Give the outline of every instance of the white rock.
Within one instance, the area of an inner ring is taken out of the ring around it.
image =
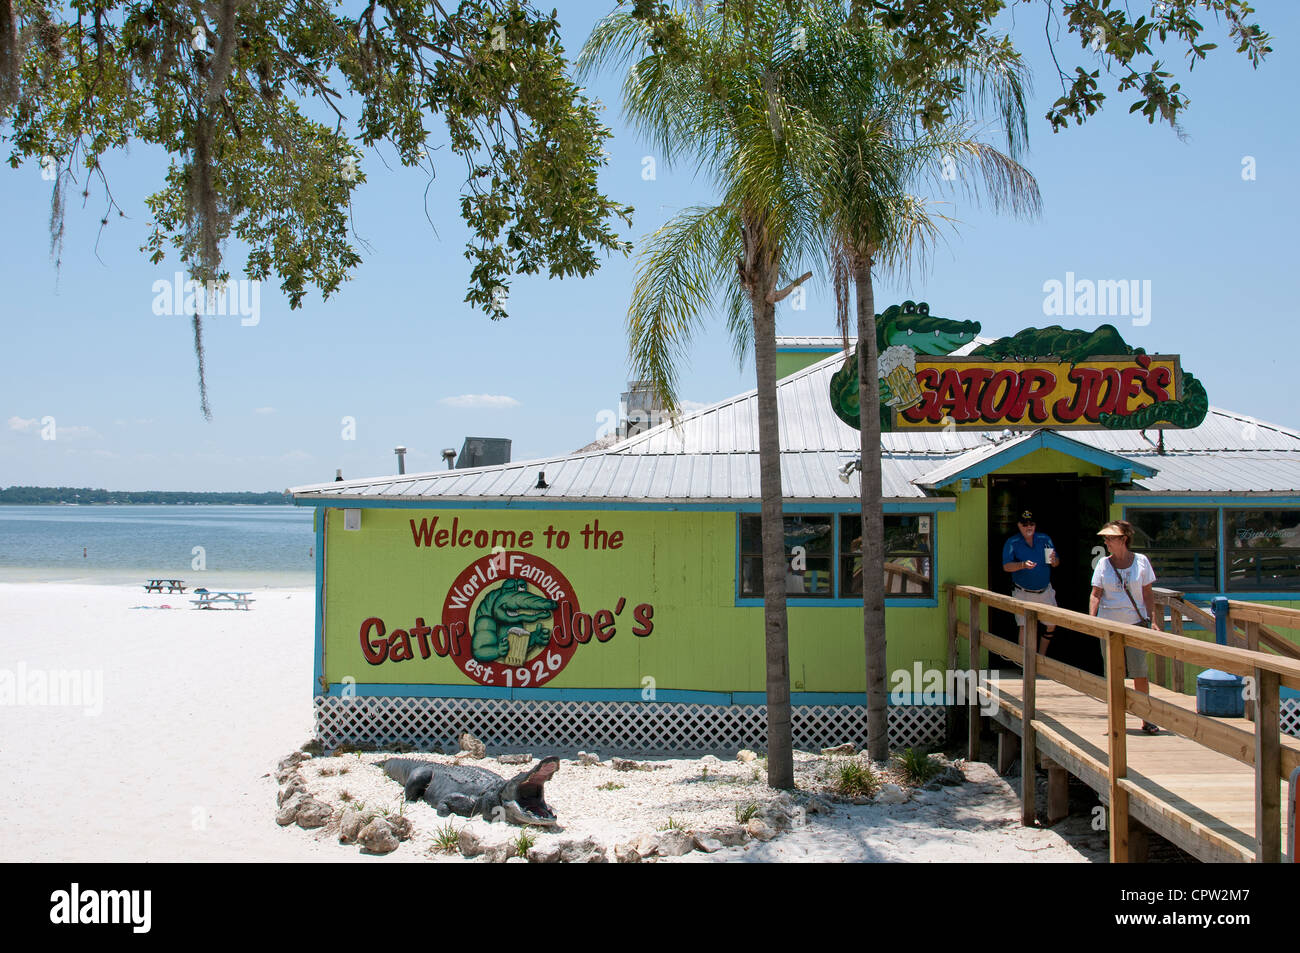
[[[876,795],[875,803],[888,805],[905,803],[909,798],[908,794],[901,786],[894,784],[884,784]]]

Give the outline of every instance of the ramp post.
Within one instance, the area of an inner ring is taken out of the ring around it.
[[[1033,725],[1036,703],[1036,670],[1038,618],[1036,611],[1028,610],[1025,614],[1025,641],[1021,648],[1023,675],[1023,699],[1021,745],[1021,765],[1022,825],[1031,826],[1036,822],[1035,741]]]
[[[1126,715],[1125,656],[1122,634],[1108,630],[1106,637],[1106,662],[1108,717],[1108,774],[1110,857],[1112,863],[1129,863],[1129,811],[1128,794],[1119,783],[1127,775],[1126,750]]]

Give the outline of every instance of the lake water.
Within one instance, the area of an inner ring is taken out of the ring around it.
[[[147,578],[181,578],[190,586],[224,587],[311,586],[314,582],[313,508],[288,506],[214,505],[105,505],[0,505],[0,581],[70,581],[100,583],[142,582]]]

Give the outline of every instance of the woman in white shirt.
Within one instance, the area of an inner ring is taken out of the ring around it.
[[[1152,586],[1157,579],[1148,557],[1130,551],[1133,529],[1126,520],[1108,522],[1098,533],[1109,549],[1109,556],[1098,561],[1091,580],[1092,588],[1089,607],[1089,614],[1112,621],[1138,625],[1141,618],[1138,607],[1143,607],[1153,630],[1162,631],[1155,616]],[[1125,647],[1126,675],[1134,679],[1134,687],[1138,691],[1149,695],[1149,684],[1146,652],[1132,647]],[[1143,721],[1142,730],[1149,734],[1156,734],[1161,730],[1151,722]]]

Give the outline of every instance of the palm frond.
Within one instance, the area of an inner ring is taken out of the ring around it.
[[[635,376],[649,382],[661,405],[673,413],[677,405],[678,367],[687,356],[692,336],[702,323],[702,314],[714,298],[732,264],[740,240],[732,211],[721,205],[686,209],[649,236],[637,266],[637,276],[628,313],[629,356]]]

